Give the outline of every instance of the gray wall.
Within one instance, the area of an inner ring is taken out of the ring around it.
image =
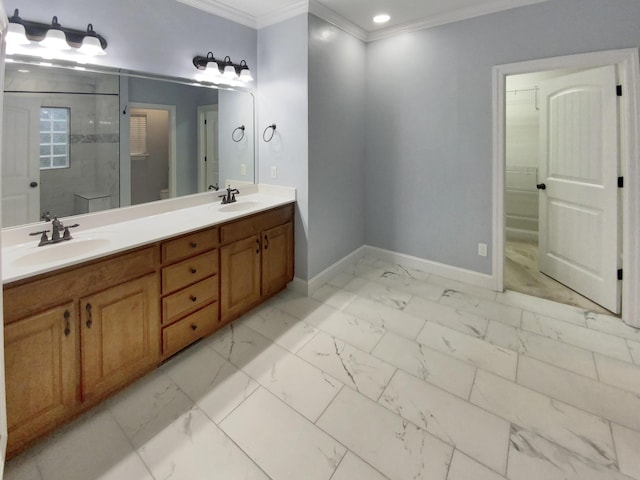
[[[263,183],[297,187],[297,201],[295,235],[295,276],[306,280],[308,276],[308,227],[309,223],[308,154],[308,15],[304,14],[258,31],[258,68],[261,73],[258,97],[258,120],[257,125],[259,157],[258,182]],[[265,143],[262,138],[263,131],[269,125],[274,123],[278,126],[272,142]],[[270,166],[277,166],[277,179],[272,179],[270,175]]]
[[[366,76],[365,72],[366,44],[313,15],[309,15],[309,266],[309,279],[313,277],[364,244],[364,227],[365,205],[364,198],[365,168],[364,117]]]
[[[65,27],[85,29],[88,23],[92,23],[96,31],[108,40],[107,55],[97,58],[96,63],[109,66],[188,78],[194,78],[197,71],[191,62],[195,55],[205,55],[211,50],[216,58],[229,55],[234,62],[246,60],[250,68],[256,66],[256,30],[204,12],[173,0],[109,0],[105,1],[71,0],[14,0],[10,3],[4,1],[7,12],[10,16],[15,8],[19,8],[21,18],[49,24],[53,16],[57,15],[60,23]]]
[[[224,182],[231,180],[254,183],[255,136],[254,119],[254,98],[249,93],[220,90],[218,94],[218,126],[219,181],[221,189],[227,186]],[[238,141],[233,141],[234,130],[243,125],[245,128],[243,137],[240,131],[235,132],[235,140],[242,138]],[[246,167],[246,172],[243,176],[241,169],[243,163]]]
[[[640,2],[632,0],[553,0],[547,2],[407,34],[369,44],[367,63],[367,105],[365,117],[367,150],[366,201],[366,242],[371,245],[487,274],[491,273],[491,257],[477,257],[477,242],[492,244],[492,107],[491,74],[493,65],[578,53],[640,46]],[[405,68],[390,68],[396,64]]]

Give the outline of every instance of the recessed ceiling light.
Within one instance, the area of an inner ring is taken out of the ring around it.
[[[373,20],[375,23],[379,23],[380,24],[388,22],[390,20],[390,16],[387,14],[379,14],[374,17]]]

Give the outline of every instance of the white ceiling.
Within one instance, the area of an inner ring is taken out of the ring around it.
[[[261,28],[305,12],[311,12],[366,41],[382,38],[403,32],[416,30],[530,4],[539,3],[549,0],[176,0],[183,3],[254,28]],[[387,13],[392,17],[389,22],[383,25],[376,25],[372,20],[373,16],[380,13]]]

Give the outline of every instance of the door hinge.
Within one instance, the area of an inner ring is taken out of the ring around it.
[[[617,182],[618,188],[623,188],[624,186],[624,181],[623,177],[618,177],[618,181]]]
[[[618,280],[622,280],[623,278],[623,271],[622,269],[618,269],[617,274],[617,278]]]
[[[620,97],[623,95],[622,90],[622,85],[617,85],[616,88],[616,95]]]
[[[207,125],[207,121],[205,118],[204,123],[206,125]]]
[[[207,156],[204,157],[204,162],[207,162]]]

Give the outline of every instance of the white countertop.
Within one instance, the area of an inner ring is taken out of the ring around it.
[[[110,255],[186,233],[222,223],[293,202],[295,198],[295,188],[264,185],[250,185],[242,188],[236,203],[228,205],[229,209],[225,209],[218,197],[223,191],[198,194],[141,205],[65,218],[60,219],[67,226],[78,222],[80,226],[71,230],[73,239],[55,244],[38,247],[39,236],[28,236],[32,232],[51,228],[51,224],[43,222],[17,227],[2,229],[2,284],[8,283]]]

